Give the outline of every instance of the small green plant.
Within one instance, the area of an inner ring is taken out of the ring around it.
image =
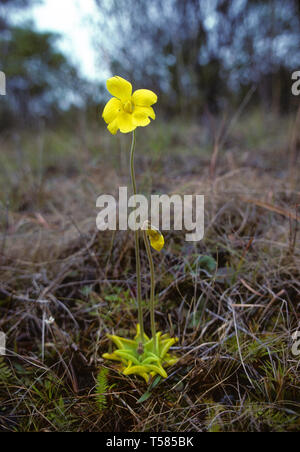
[[[103,354],[104,358],[122,362],[122,370],[124,375],[128,375],[135,374],[141,376],[148,383],[151,377],[158,375],[164,378],[168,376],[163,366],[165,365],[171,366],[177,362],[177,359],[168,353],[170,347],[176,343],[178,339],[172,338],[167,334],[164,335],[160,332],[156,333],[150,340],[144,332],[145,342],[139,346],[140,330],[140,326],[137,324],[137,333],[134,340],[130,340],[115,336],[109,335],[108,336],[115,344],[119,348],[111,354]]]
[[[108,375],[109,371],[106,367],[102,367],[99,372],[97,376],[96,393],[96,400],[99,411],[101,412],[107,408],[107,404],[106,393],[107,393],[109,388],[108,381]]]
[[[12,373],[6,363],[5,363],[3,358],[0,358],[0,385],[6,385],[12,377]]]

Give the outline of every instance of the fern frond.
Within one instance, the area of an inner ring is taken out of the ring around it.
[[[108,368],[102,367],[97,377],[96,394],[96,399],[98,407],[99,410],[102,411],[106,409],[107,405],[106,394],[108,391],[109,386],[108,385],[108,381],[107,377],[109,372]]]
[[[5,362],[3,358],[0,358],[0,384],[7,384],[8,382],[12,377],[12,373],[11,371]]]

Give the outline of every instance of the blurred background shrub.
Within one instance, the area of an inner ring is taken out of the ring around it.
[[[41,121],[60,122],[69,115],[72,122],[72,116],[78,109],[96,118],[99,112],[96,105],[105,101],[105,74],[118,74],[133,81],[136,87],[148,87],[160,94],[159,108],[166,115],[184,115],[188,118],[204,114],[217,114],[230,108],[237,108],[246,99],[249,104],[278,113],[287,113],[295,109],[297,100],[291,93],[291,73],[299,68],[300,54],[300,0],[229,0],[90,0],[94,6],[94,13],[90,20],[89,28],[97,56],[98,77],[96,81],[82,75],[68,54],[64,54],[58,44],[61,37],[56,33],[39,30],[33,20],[28,19],[31,10],[44,0],[0,0],[0,69],[6,73],[8,95],[0,99],[0,129],[15,127],[34,126]],[[68,23],[71,19],[67,16],[63,19]]]

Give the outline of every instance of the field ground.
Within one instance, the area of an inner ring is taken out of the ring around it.
[[[174,351],[181,360],[170,370],[168,379],[155,382],[150,388],[137,377],[126,377],[119,373],[116,365],[102,359],[101,355],[111,347],[106,336],[107,332],[132,337],[136,325],[134,244],[132,232],[102,233],[95,231],[96,197],[102,193],[116,194],[119,186],[129,184],[129,136],[113,137],[98,124],[77,123],[72,133],[63,128],[30,133],[3,135],[0,139],[0,226],[0,330],[7,334],[8,355],[0,359],[0,431],[103,431],[114,432],[281,431],[300,431],[299,358],[292,354],[293,335],[299,328],[300,261],[299,224],[300,184],[296,156],[300,143],[294,117],[278,118],[255,112],[228,126],[217,141],[220,124],[209,120],[196,124],[181,120],[154,123],[144,130],[138,128],[136,164],[139,191],[143,193],[205,194],[205,237],[200,243],[185,243],[183,233],[173,232],[166,234],[166,246],[161,254],[155,254],[157,281],[156,319],[159,329],[177,336],[180,340]],[[146,308],[149,285],[147,259],[142,247],[143,293]],[[215,165],[211,165],[212,150],[219,151]],[[149,333],[150,321],[147,312],[146,329]]]

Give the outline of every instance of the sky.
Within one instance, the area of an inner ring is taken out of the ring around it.
[[[94,0],[44,0],[43,4],[35,6],[28,14],[34,21],[38,30],[58,32],[62,34],[62,38],[58,42],[59,47],[71,60],[76,66],[84,77],[92,81],[100,81],[106,79],[109,75],[104,69],[101,74],[97,71],[96,64],[97,57],[95,48],[93,46],[93,34],[90,21],[99,13],[95,5]]]
[[[96,47],[93,43],[93,37],[97,29],[95,23],[99,15],[99,9],[95,4],[95,0],[41,0],[41,4],[37,4],[35,7],[28,10],[19,11],[15,20],[33,19],[38,30],[43,31],[59,32],[62,36],[57,43],[58,46],[77,68],[79,73],[87,79],[91,81],[102,82],[111,76],[104,62],[99,66],[99,55],[97,55]],[[288,43],[286,36],[279,36],[276,42],[273,42],[274,50],[279,56],[282,54],[284,59],[287,53],[286,47]],[[214,14],[207,17],[206,25],[208,29],[213,30],[216,20]],[[213,0],[206,0],[206,3],[211,6],[216,2]],[[244,0],[238,0],[235,5],[243,6]]]

